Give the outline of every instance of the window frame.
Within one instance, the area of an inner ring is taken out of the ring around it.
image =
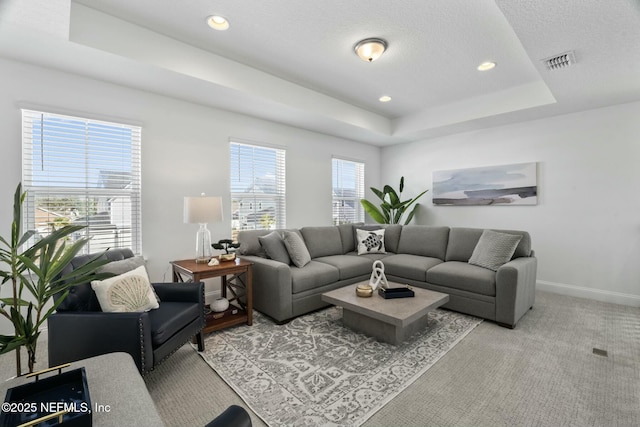
[[[286,149],[282,147],[234,139],[229,140],[230,178],[230,194],[232,218],[231,225],[232,240],[236,240],[238,232],[244,230],[279,229],[286,228]],[[240,154],[240,152],[234,153],[234,146],[238,146],[238,150],[242,147],[253,150],[250,159],[252,171],[250,178],[252,183],[244,182],[253,189],[258,188],[258,180],[263,177],[255,175],[256,169],[269,163],[262,163],[261,154],[256,157],[256,150],[268,150],[274,155],[273,173],[274,177],[273,193],[262,193],[253,191],[238,191],[238,188],[234,188],[234,184],[239,186],[242,181],[250,177],[244,174],[234,179],[234,172],[240,173],[240,167],[234,167],[233,162],[248,161],[247,157]],[[261,225],[257,215],[263,210],[261,203],[265,203],[270,204],[270,200],[275,206],[275,220],[273,224],[267,224],[267,227]],[[236,206],[236,199],[248,199],[253,205],[249,208]],[[248,223],[246,219],[251,216],[254,216]]]
[[[331,188],[332,194],[332,223],[336,225],[348,223],[359,223],[364,222],[365,212],[360,200],[364,198],[365,166],[365,162],[358,160],[350,159],[338,156],[332,156],[332,184]],[[337,173],[340,181],[351,177],[345,177],[344,173],[336,172],[336,166],[342,168],[346,165],[352,165],[355,169],[353,178],[356,182],[354,184],[354,188],[346,188],[343,186],[337,186],[335,179]],[[345,221],[340,221],[340,213],[336,213],[336,209],[340,207],[344,207],[345,203],[352,202],[354,211],[352,221],[345,217]],[[354,191],[354,196],[344,196],[344,190]],[[343,194],[341,196],[337,194],[336,189],[341,190]]]
[[[109,248],[129,248],[136,254],[142,254],[142,229],[141,150],[142,130],[141,126],[80,116],[79,114],[64,114],[32,108],[22,108],[22,186],[26,195],[23,207],[23,227],[27,229],[40,230],[40,235],[46,235],[55,224],[50,215],[63,218],[63,222],[87,226],[74,238],[91,237],[90,241],[83,249],[83,253],[93,253]],[[62,215],[48,210],[35,200],[41,197],[49,202],[56,198],[71,204],[67,206],[68,214]],[[37,211],[47,210],[47,230],[44,231]],[[103,206],[109,214],[108,224],[100,223],[104,216],[97,206]],[[85,213],[75,218],[71,215],[73,210]],[[39,159],[42,168],[39,175],[35,164]],[[80,137],[79,126],[84,126],[84,138]],[[122,161],[126,166],[120,164],[116,168],[114,160]],[[83,175],[79,166],[83,161],[84,165]],[[78,154],[84,145],[84,154]]]

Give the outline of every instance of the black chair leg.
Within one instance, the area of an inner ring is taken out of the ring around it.
[[[225,427],[229,426],[238,427],[251,427],[252,425],[251,419],[247,411],[241,407],[236,405],[232,405],[205,426],[206,427]]]
[[[204,346],[204,342],[202,332],[198,332],[196,335],[196,339],[198,350],[199,351],[201,352],[204,351],[205,347]]]

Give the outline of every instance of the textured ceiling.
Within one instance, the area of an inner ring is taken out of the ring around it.
[[[424,109],[536,81],[540,78],[514,32],[493,0],[393,0],[368,0],[360,1],[324,0],[317,2],[294,0],[280,0],[276,2],[223,0],[214,2],[206,1],[106,0],[100,2],[81,0],[81,3],[187,43],[234,60],[391,118],[403,116]],[[353,47],[360,39],[379,36],[389,42],[388,51],[377,61],[367,64],[353,53]],[[205,18],[212,14],[224,15],[231,23],[231,28],[224,32],[213,31],[205,25]],[[497,61],[500,65],[490,73],[478,73],[476,66],[487,60]],[[392,96],[393,102],[382,104],[377,99],[384,94]]]
[[[372,144],[390,144],[636,100],[640,100],[640,8],[636,0],[544,0],[528,1],[506,0],[324,0],[317,2],[294,0],[263,1],[211,0],[174,1],[170,0],[51,0],[69,20],[69,40],[43,41],[30,31],[19,49],[0,38],[0,54],[198,102]],[[379,60],[368,64],[354,55],[353,44],[369,36],[387,39],[389,48]],[[550,73],[540,60],[570,50],[575,50],[577,65]],[[204,24],[207,15],[223,14],[232,23],[228,32],[213,31]],[[18,0],[6,0],[0,14],[16,16],[15,10],[28,7]],[[477,72],[477,65],[487,60],[496,61],[497,67],[489,72]],[[381,94],[393,97],[390,103],[379,103]],[[61,60],[79,55],[78,61]]]

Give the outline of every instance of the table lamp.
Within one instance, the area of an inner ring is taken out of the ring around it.
[[[210,232],[207,228],[207,223],[218,222],[223,221],[222,205],[222,201],[221,197],[208,197],[203,193],[198,197],[184,197],[184,223],[198,223],[200,227],[197,233],[196,240],[196,254],[195,263],[208,263],[212,256],[211,237]]]

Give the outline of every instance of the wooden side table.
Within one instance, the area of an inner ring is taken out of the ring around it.
[[[191,259],[187,260],[171,261],[174,282],[198,282],[207,278],[220,277],[222,282],[221,291],[223,297],[228,299],[230,303],[238,309],[238,313],[234,314],[227,312],[220,319],[215,319],[211,316],[207,316],[207,323],[202,333],[208,333],[238,324],[245,323],[250,326],[253,320],[252,283],[252,262],[237,258],[232,261],[220,261],[219,265],[211,266],[207,264],[197,263]]]

